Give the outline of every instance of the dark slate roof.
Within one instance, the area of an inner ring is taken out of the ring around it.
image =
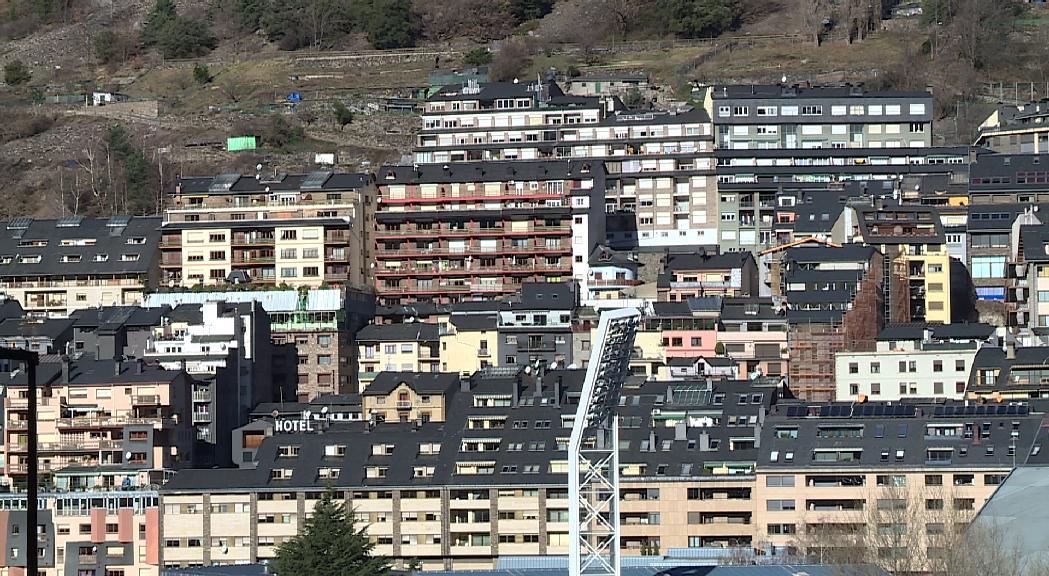
[[[258,468],[242,470],[197,470],[181,472],[161,489],[166,492],[192,491],[317,489],[317,468],[321,466],[342,468],[335,487],[376,488],[403,487],[539,485],[566,486],[565,474],[550,472],[550,460],[563,460],[567,454],[558,450],[557,439],[568,435],[560,424],[562,415],[574,415],[585,370],[547,370],[540,383],[533,375],[503,370],[475,373],[467,390],[454,388],[458,375],[433,375],[437,379],[447,378],[455,393],[446,395],[446,421],[421,423],[388,421],[369,426],[368,422],[339,422],[318,433],[277,434],[264,440],[258,451]],[[631,378],[616,409],[621,421],[620,441],[623,464],[646,464],[649,478],[664,478],[705,476],[704,465],[712,469],[727,463],[749,468],[758,458],[758,448],[742,447],[732,450],[730,439],[754,436],[759,414],[778,401],[781,387],[744,381],[650,382]],[[686,428],[684,440],[675,440],[675,430],[652,422],[654,408],[687,410],[692,407],[725,416],[719,426]],[[467,424],[470,416],[506,416],[507,423],[504,429],[473,429]],[[464,439],[494,439],[501,441],[497,450],[483,452],[459,451]],[[493,462],[493,474],[461,475],[456,471],[456,462]],[[473,406],[476,395],[499,395],[512,399],[516,381],[518,402],[503,406]],[[325,444],[341,444],[358,447],[337,458],[324,458]],[[277,458],[279,445],[300,445],[297,458]],[[290,480],[270,480],[272,468],[292,468],[295,472]],[[440,442],[439,455],[419,455],[419,443]],[[391,455],[373,455],[367,444],[394,444]],[[367,466],[388,466],[385,478],[366,478]],[[433,478],[414,478],[414,466],[434,466]],[[751,424],[728,426],[729,417],[747,416]],[[701,450],[703,440],[710,440],[709,450]],[[551,423],[547,426],[537,426],[535,422]],[[525,466],[536,468],[526,473]]]
[[[604,181],[604,167],[600,161],[584,160],[561,160],[555,161],[466,162],[443,164],[395,165],[387,165],[380,168],[377,175],[378,185],[401,184],[477,182],[541,181],[567,179],[591,179]]]
[[[443,394],[450,390],[459,386],[459,375],[455,373],[417,372],[383,372],[378,373],[374,380],[364,389],[363,396],[389,395],[399,386],[405,384],[418,394],[434,395]]]
[[[13,317],[0,322],[0,337],[46,338],[53,340],[71,331],[74,321],[68,318],[64,319],[49,318],[42,320],[20,320]]]
[[[357,336],[358,341],[376,340],[387,341],[417,342],[439,340],[439,325],[431,323],[412,322],[410,323],[386,324],[372,324],[365,326],[358,331]]]
[[[365,187],[373,182],[373,176],[368,173],[335,173],[328,171],[318,171],[305,174],[262,174],[260,179],[250,175],[232,174],[223,174],[207,177],[190,177],[177,179],[176,186],[184,194],[255,194],[266,193],[267,187],[271,192],[310,191],[337,191],[354,190]]]
[[[878,335],[877,339],[882,341],[895,340],[923,340],[925,329],[930,330],[932,339],[939,340],[987,340],[995,331],[995,327],[988,324],[978,323],[957,323],[947,324],[925,323],[888,324]]]
[[[315,218],[283,219],[279,220],[279,224],[274,221],[265,221],[273,226],[329,226],[333,227],[349,225],[350,221],[349,217],[332,217],[330,218]],[[191,222],[182,221],[178,222],[167,222],[163,224],[164,231],[186,230],[193,229],[210,229],[216,226],[215,222],[207,221],[197,221]],[[251,229],[259,227],[263,221],[257,220],[231,220],[222,222],[221,226],[225,228],[238,229]]]
[[[1033,367],[1039,371],[1049,363],[1049,347],[1019,347],[1015,349],[1015,358],[1009,359],[1005,350],[1000,347],[985,346],[979,350],[974,360],[968,390],[979,392],[987,392],[998,390],[1044,389],[1045,385],[1038,382],[1032,385],[1022,385],[1011,378],[1013,370],[1022,367]],[[982,383],[981,379],[977,377],[981,370],[1000,368],[996,381],[993,385]]]
[[[666,271],[714,270],[742,268],[748,261],[753,259],[752,253],[748,251],[738,251],[718,254],[673,254],[668,257],[666,264]]]
[[[160,226],[162,219],[158,217],[115,216],[111,218],[91,218],[69,217],[58,220],[36,220],[24,217],[4,222],[0,235],[0,277],[23,276],[58,276],[146,274],[156,267],[159,253]],[[63,240],[94,240],[94,245],[61,245]],[[40,263],[23,262],[22,258],[40,256]],[[30,246],[20,245],[34,241],[46,242],[46,246]],[[66,256],[79,258],[79,262],[61,260]],[[142,243],[128,244],[134,240]]]
[[[880,210],[869,206],[857,208],[857,223],[865,242],[872,244],[907,244],[919,241],[923,243],[933,244],[946,242],[941,220],[935,209],[923,206],[906,205],[888,206]],[[898,224],[905,228],[914,225],[932,226],[929,234],[915,235],[897,233],[894,228]],[[874,225],[878,226],[878,232],[874,233]]]
[[[522,284],[519,298],[510,300],[510,310],[573,310],[578,304],[578,285],[574,282],[527,282]]]
[[[537,82],[492,82],[478,83],[478,91],[472,94],[464,93],[465,84],[459,83],[446,85],[426,99],[429,101],[459,101],[464,100],[493,101],[497,99],[518,98],[533,98],[536,94]],[[555,82],[544,82],[543,87],[544,94],[550,97],[557,97],[564,96],[563,92]],[[594,104],[599,106],[599,101],[594,98]]]
[[[168,305],[152,308],[145,308],[137,306],[110,306],[80,309],[70,313],[70,318],[74,320],[74,326],[79,329],[130,327],[150,327],[160,325],[161,319],[172,310]]]
[[[599,124],[611,126],[637,125],[679,124],[686,123],[709,122],[710,118],[704,109],[697,107],[682,111],[655,110],[651,111],[620,111],[603,119]]]
[[[450,317],[450,323],[454,325],[457,329],[466,331],[481,330],[495,330],[498,324],[498,317],[494,314],[453,314]]]
[[[1031,207],[1031,204],[1007,203],[996,203],[992,204],[970,204],[967,209],[968,215],[966,224],[969,233],[982,231],[995,232],[1009,232],[1017,217],[1027,209]],[[1036,206],[1040,211],[1049,209],[1049,204]]]
[[[1024,183],[1018,183],[1017,172],[1046,172],[1049,168],[1049,154],[1019,154],[985,153],[977,155],[976,162],[970,163],[970,190],[977,192],[986,191],[990,192],[1013,189],[1018,190],[1043,190],[1046,186],[1046,182],[1037,183],[1032,180]],[[990,183],[984,183],[983,180],[989,178],[998,180]]]
[[[722,302],[721,315],[721,321],[760,321],[781,320],[785,319],[770,297],[753,297],[749,298],[724,298]]]
[[[184,373],[179,370],[167,370],[148,364],[143,365],[142,373],[138,373],[135,362],[122,362],[118,376],[115,360],[96,360],[90,357],[84,356],[70,363],[70,383],[77,385],[105,385],[141,382],[172,382]],[[60,383],[62,379],[62,364],[58,362],[44,362],[38,365],[37,376],[38,384],[53,384]],[[14,386],[27,386],[27,376],[23,371],[13,375],[8,384]]]
[[[349,406],[361,406],[361,394],[323,394],[310,401],[310,406],[328,406],[332,405]]]
[[[1045,226],[1025,225],[1020,227],[1020,241],[1022,248],[1023,260],[1030,262],[1042,262],[1049,261],[1049,227]]]
[[[849,86],[790,86],[778,84],[770,85],[716,85],[711,88],[711,94],[714,100],[729,99],[758,99],[781,98],[809,99],[826,98],[832,99],[853,98],[898,98],[931,100],[933,95],[929,92],[915,91],[868,91],[861,89],[859,93],[854,93]],[[788,93],[792,89],[794,93]]]
[[[877,251],[874,247],[858,244],[845,244],[839,247],[827,246],[800,246],[787,249],[784,254],[784,260],[791,260],[797,262],[813,262],[817,263],[830,262],[867,262]]]
[[[950,469],[998,467],[1011,470],[1015,462],[1006,449],[1015,441],[1018,463],[1029,452],[1041,424],[1041,414],[1028,414],[1027,406],[988,405],[982,406],[949,401],[943,404],[859,403],[847,404],[785,403],[778,406],[766,419],[762,429],[760,465],[766,469],[799,469],[844,470],[885,466],[931,469],[926,464],[928,448],[950,448],[954,450]],[[976,434],[971,437],[926,435],[926,424],[973,424],[974,418],[978,421]],[[854,449],[862,451],[855,460],[838,462],[815,462],[814,455],[818,450]],[[861,427],[860,437],[818,437],[818,429],[843,426]],[[797,438],[783,437],[776,432],[785,428],[797,428]],[[981,438],[980,427],[981,422],[989,422],[988,437]],[[1011,422],[1018,422],[1017,436],[1013,436]],[[787,453],[794,455],[792,461],[787,461]],[[807,416],[814,411],[818,416]]]
[[[611,265],[635,270],[642,264],[632,257],[632,252],[619,250],[615,250],[604,245],[597,245],[591,253],[589,258],[589,262],[591,266]]]

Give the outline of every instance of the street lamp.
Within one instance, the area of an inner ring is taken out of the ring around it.
[[[37,424],[37,386],[36,377],[39,358],[37,353],[25,350],[5,348],[0,348],[0,360],[7,360],[23,364],[27,373],[28,403],[28,423],[27,504],[27,519],[26,572],[28,576],[38,576],[39,553],[38,548],[38,485]]]

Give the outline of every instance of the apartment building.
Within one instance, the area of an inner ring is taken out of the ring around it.
[[[380,305],[426,302],[442,304],[471,299],[489,299],[519,291],[524,281],[555,282],[571,279],[584,283],[588,276],[588,258],[595,247],[604,240],[604,173],[601,164],[583,161],[448,164],[444,165],[388,166],[380,169],[375,234],[375,283]]]
[[[650,315],[638,330],[642,333],[655,332],[657,338],[649,339],[642,337],[640,346],[635,338],[635,347],[642,350],[640,357],[655,357],[656,353],[662,355],[668,365],[673,358],[714,357],[717,353],[718,334],[717,330],[722,308],[722,297],[716,296],[689,298],[679,301],[652,303]],[[658,345],[659,351],[644,350]]]
[[[234,304],[218,301],[209,301],[202,304],[182,304],[171,310],[159,326],[154,328],[153,338],[144,355],[147,361],[159,363],[164,368],[186,370],[193,378],[190,410],[181,413],[181,418],[188,419],[195,431],[195,438],[214,451],[214,457],[223,458],[229,454],[230,431],[247,421],[250,410],[258,403],[272,401],[279,392],[273,389],[269,316],[256,301]]]
[[[951,552],[942,548],[956,530],[964,529],[1013,468],[1028,457],[1040,428],[1041,415],[1030,415],[1028,406],[1011,404],[969,405],[949,403],[942,405],[886,404],[801,405],[784,407],[766,419],[761,436],[761,455],[754,491],[756,536],[780,549],[792,549],[838,562],[856,552],[850,547],[876,545],[881,558],[898,566],[898,572],[922,571],[925,558],[934,562]]]
[[[659,278],[657,286],[659,301],[683,301],[689,298],[708,296],[747,297],[759,295],[759,273],[754,255],[749,252],[727,252],[719,254],[698,253],[680,254],[667,254],[663,263],[663,273]]]
[[[1007,341],[1004,347],[984,347],[976,354],[966,393],[969,398],[994,402],[1021,400],[1037,398],[1049,398],[1049,387],[1046,367],[1049,363],[1049,347],[1042,346],[1018,347],[1011,341]]]
[[[442,330],[437,324],[416,322],[396,324],[373,324],[361,328],[356,334],[357,352],[360,365],[358,376],[360,391],[364,391],[381,372],[438,372],[441,361],[439,345]]]
[[[377,422],[444,422],[451,397],[460,387],[460,375],[455,373],[419,372],[380,372],[361,394],[362,406],[362,414]]]
[[[1032,346],[1049,344],[1049,233],[1042,224],[1026,223],[1040,221],[1040,217],[1032,212],[1018,219],[1011,234],[1013,241],[1009,263],[1003,271],[1008,273],[1008,288],[1007,297],[1010,314],[1008,323],[1015,331],[1016,338],[1023,344]]]
[[[771,298],[725,298],[722,302],[716,337],[725,354],[738,364],[739,373],[745,376],[756,372],[768,376],[781,376],[787,374],[789,365],[787,308],[785,303],[775,301]]]
[[[862,85],[830,86],[778,85],[714,85],[705,90],[704,105],[716,128],[716,146],[727,149],[858,148],[918,148],[931,146],[933,99],[930,92],[866,91]]]
[[[851,230],[847,230],[847,240],[876,247],[883,255],[883,291],[884,317],[890,322],[928,322],[948,324],[956,320],[954,312],[961,316],[967,303],[959,302],[958,311],[952,311],[953,287],[952,260],[947,250],[942,224],[934,211],[926,208],[900,205],[894,206],[875,201],[870,205],[853,205],[848,208],[854,214]]]
[[[362,286],[369,280],[368,250],[374,183],[371,174],[320,172],[296,175],[285,174],[245,176],[238,174],[222,174],[212,177],[180,178],[170,196],[162,228],[161,249],[162,281],[164,285],[188,287],[232,284],[285,285],[293,287]]]
[[[781,292],[790,306],[786,313],[788,322],[789,380],[793,392],[801,398],[810,401],[830,401],[835,395],[834,378],[835,355],[842,350],[874,350],[876,336],[884,323],[882,313],[882,255],[872,247],[851,244],[846,246],[812,245],[796,246],[786,250],[782,255]]]
[[[616,304],[608,301],[621,301],[635,299],[638,295],[638,287],[644,283],[640,275],[641,264],[633,252],[613,250],[606,246],[599,244],[591,255],[589,263],[590,273],[585,285],[586,291],[581,299],[588,305],[598,307]]]
[[[907,398],[939,398],[964,399],[975,356],[994,334],[994,327],[986,324],[945,324],[890,324],[878,334],[876,351],[839,351],[835,357],[836,401],[878,400],[897,401]]]
[[[66,318],[8,318],[0,321],[0,347],[27,350],[36,352],[42,355],[65,352],[73,336],[73,320]]]
[[[417,137],[414,158],[416,164],[437,164],[460,162],[515,160],[530,161],[570,157],[560,149],[571,141],[570,133],[578,127],[599,122],[606,114],[623,106],[617,99],[576,96],[566,96],[554,81],[504,82],[468,82],[447,85],[428,97],[423,115],[423,127]]]
[[[160,524],[159,495],[155,490],[135,489],[116,491],[83,491],[40,493],[41,508],[38,512],[39,554],[39,571],[46,576],[86,576],[117,575],[160,576]],[[22,494],[0,494],[0,533],[4,534],[0,546],[0,572],[7,574],[24,574],[26,563],[26,496]]]
[[[26,372],[11,373],[3,403],[6,420],[3,445],[4,483],[14,487],[24,486],[27,472],[28,442],[37,442],[41,480],[51,479],[63,469],[90,467],[92,481],[100,477],[102,486],[112,488],[120,485],[129,476],[141,484],[163,481],[165,472],[194,464],[194,431],[186,416],[189,412],[192,379],[184,372],[149,366],[140,361],[126,363],[85,357],[41,363],[37,369],[38,397],[38,432],[35,440],[28,437],[28,383]]]
[[[91,355],[98,359],[142,358],[153,339],[154,328],[161,325],[165,316],[170,313],[171,308],[167,306],[150,307],[134,306],[109,306],[77,310],[70,317],[73,321],[73,353]],[[149,294],[144,302],[154,296]]]
[[[605,211],[616,225],[607,227],[607,243],[618,248],[675,246],[716,246],[718,241],[717,188],[715,180],[711,120],[704,110],[695,108],[640,112],[618,111],[609,114],[597,124],[564,129],[565,153],[571,157],[601,159],[604,163],[606,175]]]
[[[1008,299],[1009,277],[1008,263],[1013,261],[1011,256],[1013,244],[1012,231],[1017,220],[1027,212],[1026,217],[1037,218],[1032,209],[1040,209],[1048,206],[1032,206],[1028,204],[976,204],[969,206],[966,230],[968,253],[967,263],[978,300],[988,302],[1004,302]]]
[[[207,292],[168,292],[152,294],[146,298],[146,306],[153,307],[187,304],[203,304],[210,301],[222,301],[241,304],[257,301],[269,317],[271,339],[275,347],[290,345],[295,349],[295,364],[289,367],[295,380],[295,397],[304,402],[321,395],[356,391],[356,350],[349,336],[370,319],[374,309],[374,297],[354,290],[332,289],[311,289],[297,291],[285,290]]]
[[[0,237],[0,292],[19,302],[27,314],[43,316],[65,316],[77,309],[101,306],[135,304],[140,302],[146,289],[157,286],[160,231],[160,218],[121,216],[107,218],[86,218],[71,216],[55,220],[37,220],[27,217],[17,218],[6,222]]]
[[[194,470],[181,473],[163,487],[163,539],[180,545],[164,547],[162,562],[165,566],[263,560],[273,556],[275,546],[294,535],[327,482],[350,503],[378,553],[391,556],[399,566],[415,557],[426,568],[491,568],[500,557],[568,554],[567,443],[575,407],[570,399],[581,387],[583,370],[547,371],[542,378],[496,370],[478,374],[456,387],[449,378],[446,421],[332,424],[316,433],[276,434],[261,441],[256,469]],[[626,556],[690,547],[749,545],[753,542],[753,483],[759,423],[778,400],[779,388],[729,381],[630,384],[621,407],[621,545]],[[190,548],[184,542],[209,533],[212,540]]]
[[[1018,105],[1000,103],[979,126],[974,146],[986,147],[1000,153],[1014,154],[1049,153],[1049,124],[1045,123],[1049,115],[1049,103],[1044,99]]]
[[[1045,169],[1049,162],[1049,154],[1018,154],[992,153],[978,149],[973,151],[973,159],[969,167],[970,204],[1004,204],[1013,203],[1028,204],[1049,202],[1049,193],[1046,189],[1049,182],[1049,170]]]

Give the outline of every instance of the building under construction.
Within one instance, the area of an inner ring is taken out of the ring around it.
[[[835,354],[840,350],[865,351],[874,349],[876,336],[884,324],[883,307],[883,256],[872,247],[850,244],[841,246],[808,246],[792,248],[785,252],[782,259],[781,291],[790,303],[788,336],[790,355],[789,380],[792,391],[800,398],[810,401],[827,401],[833,399]]]

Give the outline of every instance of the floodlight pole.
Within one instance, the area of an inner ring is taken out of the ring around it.
[[[622,309],[602,313],[574,421],[569,446],[569,523],[570,535],[569,576],[620,576],[619,464],[618,421],[617,410],[621,389],[628,373],[635,333],[641,317],[636,309]]]
[[[26,525],[26,576],[39,576],[38,501],[38,468],[37,423],[38,419],[37,408],[37,369],[39,358],[37,353],[25,350],[5,348],[0,348],[0,359],[19,362],[24,365],[27,375],[28,401],[27,484]]]

